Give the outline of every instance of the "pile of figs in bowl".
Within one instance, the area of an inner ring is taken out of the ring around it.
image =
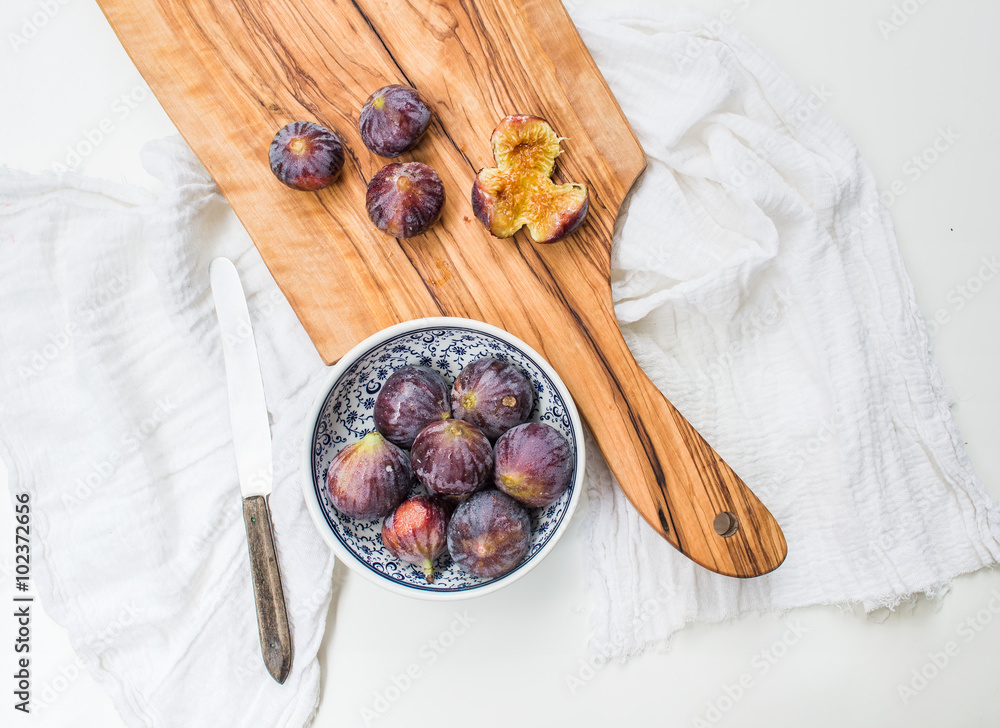
[[[540,562],[567,529],[580,494],[584,468],[584,446],[581,422],[570,394],[551,366],[533,349],[504,330],[474,320],[444,317],[415,320],[384,329],[357,345],[333,367],[306,421],[303,486],[306,505],[319,531],[341,561],[367,579],[397,593],[425,599],[452,600],[487,594],[517,580]]]

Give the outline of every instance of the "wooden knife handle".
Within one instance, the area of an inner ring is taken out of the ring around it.
[[[267,670],[280,685],[284,682],[290,669],[292,658],[292,644],[272,534],[269,510],[266,497],[260,495],[244,498],[243,507],[262,654]]]

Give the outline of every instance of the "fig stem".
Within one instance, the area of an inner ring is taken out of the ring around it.
[[[423,563],[423,568],[426,580],[429,583],[433,583],[434,579],[434,575],[433,564],[432,560],[428,559]]]

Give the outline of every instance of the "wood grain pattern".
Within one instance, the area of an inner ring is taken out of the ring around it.
[[[542,352],[566,382],[626,494],[655,530],[695,561],[722,574],[753,577],[778,567],[787,552],[781,530],[762,504],[640,371],[623,340],[614,315],[609,282],[612,233],[617,211],[644,164],[643,152],[559,0],[98,0],[146,81],[231,203],[324,359],[332,363],[362,338],[393,323],[425,316],[448,315],[482,320],[508,330]],[[469,197],[476,170],[493,164],[488,138],[497,121],[512,112],[544,116],[565,139],[555,179],[590,184],[591,210],[585,225],[564,241],[550,246],[535,246],[523,232],[509,240],[494,240],[473,216]],[[425,236],[409,240],[390,239],[373,228],[362,205],[367,181],[385,162],[366,151],[357,131],[357,113],[371,91],[393,81],[418,87],[437,115],[423,142],[400,160],[429,163],[442,177],[448,198],[442,221]],[[316,194],[284,189],[271,176],[265,151],[275,130],[296,119],[315,120],[340,132],[349,151],[346,169],[339,182]],[[739,524],[734,535],[719,536],[712,526],[718,513],[732,513]]]
[[[272,533],[270,515],[266,496],[252,496],[243,499],[243,508],[260,641],[263,659],[269,673],[279,684],[283,684],[290,670],[292,659],[292,643]]]

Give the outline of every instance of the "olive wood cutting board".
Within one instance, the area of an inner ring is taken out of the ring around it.
[[[722,574],[745,577],[768,573],[783,561],[787,548],[778,523],[742,481],[661,394],[638,367],[620,333],[613,310],[609,280],[612,233],[618,209],[644,165],[643,151],[559,0],[97,0],[128,53],[170,117],[227,197],[324,360],[331,364],[363,338],[387,326],[418,317],[447,315],[477,319],[506,329],[540,351],[564,379],[626,495],[654,529],[693,561]],[[509,114],[535,114],[548,120],[564,140],[555,180],[588,183],[591,209],[583,226],[565,240],[545,247],[532,243],[523,230],[512,239],[494,239],[473,215],[469,196],[476,171],[493,163],[489,136],[499,120]],[[365,214],[366,181],[386,162],[363,147],[357,127],[359,109],[372,91],[391,82],[417,87],[436,115],[421,144],[396,161],[422,161],[437,170],[448,197],[441,221],[425,235],[402,241],[376,231]],[[316,193],[292,191],[276,181],[269,168],[267,151],[274,132],[292,120],[313,120],[338,131],[345,143],[348,161],[339,180]]]

